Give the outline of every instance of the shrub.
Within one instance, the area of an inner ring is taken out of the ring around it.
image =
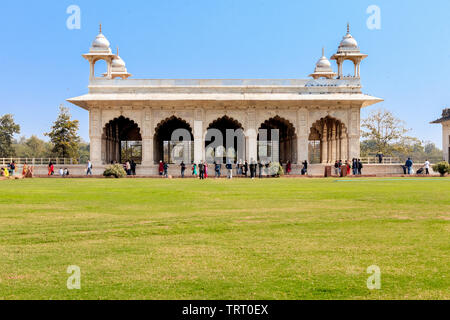
[[[274,176],[278,176],[276,177],[282,176],[284,175],[284,171],[282,166],[280,163],[276,162],[271,162],[269,168],[269,175]]]
[[[109,166],[105,169],[105,170],[103,174],[106,178],[107,177],[123,178],[127,176],[126,172],[121,164],[114,164]]]
[[[436,164],[432,167],[434,171],[439,172],[441,176],[445,176],[446,173],[450,173],[450,164],[445,161],[443,161]]]

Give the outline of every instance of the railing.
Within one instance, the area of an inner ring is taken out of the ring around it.
[[[74,165],[81,164],[84,162],[80,160],[82,159],[62,158],[22,158],[11,157],[7,158],[0,158],[0,163],[2,166],[6,166],[14,161],[16,165],[22,165],[26,163],[26,164],[31,165],[47,165],[51,162],[55,165]]]
[[[380,162],[378,157],[374,156],[375,157],[363,157],[361,158],[361,162],[364,164],[398,164],[405,163],[398,157],[383,157],[381,163]]]

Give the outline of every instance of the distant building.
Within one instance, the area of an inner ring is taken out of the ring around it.
[[[130,158],[138,162],[138,171],[142,174],[156,174],[159,160],[171,162],[172,148],[176,148],[171,133],[180,128],[188,130],[190,137],[186,141],[193,162],[201,162],[210,151],[206,146],[205,137],[208,129],[217,129],[223,132],[227,129],[242,129],[245,138],[243,154],[235,156],[234,161],[257,160],[261,153],[275,155],[283,163],[301,164],[305,159],[315,163],[333,163],[337,160],[348,160],[360,157],[360,110],[383,100],[363,93],[360,81],[360,64],[368,55],[362,54],[348,27],[336,53],[330,58],[338,64],[336,74],[324,51],[309,79],[162,79],[130,79],[125,63],[119,55],[112,53],[109,42],[101,31],[92,44],[89,53],[82,55],[90,64],[89,94],[67,100],[89,111],[90,117],[90,157],[94,167],[98,168],[111,162],[123,162]],[[259,136],[259,129],[279,129],[279,143],[275,148]],[[95,76],[96,63],[101,60],[105,61],[107,66],[106,73]],[[343,63],[351,64],[351,75],[344,75]]]
[[[450,162],[450,108],[447,108],[443,110],[441,118],[437,120],[432,122],[434,124],[442,124],[443,135],[442,138],[444,159],[449,162]]]

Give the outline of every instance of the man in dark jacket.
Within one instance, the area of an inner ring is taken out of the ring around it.
[[[410,175],[412,170],[413,162],[410,157],[409,159],[408,157],[408,159],[405,164],[406,168],[407,166],[408,175]]]
[[[358,159],[357,162],[357,166],[358,174],[361,175],[362,175],[362,171],[363,165],[360,159]]]
[[[199,171],[200,179],[202,180],[204,179],[205,167],[203,162],[204,161],[200,162],[199,167]]]

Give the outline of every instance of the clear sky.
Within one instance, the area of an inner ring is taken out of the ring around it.
[[[88,51],[91,43],[97,34],[99,21],[103,23],[103,32],[113,47],[120,46],[120,56],[126,61],[128,70],[137,78],[306,78],[312,71],[324,45],[328,58],[334,53],[346,31],[346,23],[350,22],[352,35],[356,38],[362,51],[370,56],[362,63],[361,74],[364,92],[385,99],[383,103],[364,109],[363,116],[375,108],[386,108],[405,121],[413,134],[423,140],[430,140],[441,146],[441,126],[428,124],[439,117],[444,106],[450,106],[450,18],[450,0],[421,1],[415,0],[329,0],[313,1],[291,0],[152,0],[132,1],[74,0],[42,1],[2,1],[0,8],[1,49],[0,114],[13,113],[22,130],[21,135],[43,137],[57,116],[58,106],[62,103],[70,107],[73,117],[80,120],[80,134],[88,142],[88,112],[66,102],[65,99],[87,93],[89,65],[80,55]],[[81,30],[70,30],[66,27],[67,7],[74,4],[81,8]],[[377,5],[381,10],[381,30],[370,30],[366,24],[369,15],[365,10],[371,5]]]

